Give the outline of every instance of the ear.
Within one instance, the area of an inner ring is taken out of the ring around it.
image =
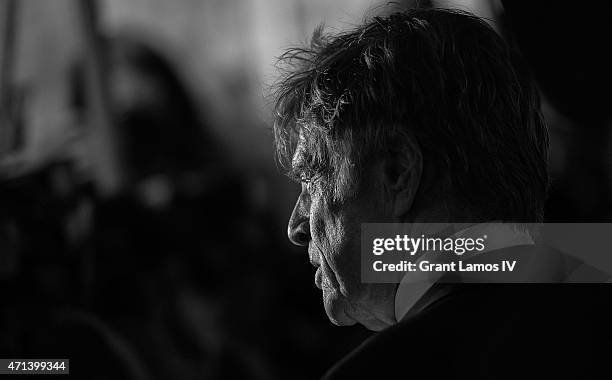
[[[394,217],[399,219],[406,215],[413,206],[422,178],[423,166],[423,161],[422,152],[418,144],[414,138],[410,138],[402,139],[401,143],[395,144],[389,147],[383,162],[383,173],[385,188],[391,202],[392,211]]]

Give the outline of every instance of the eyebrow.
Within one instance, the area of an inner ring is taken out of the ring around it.
[[[313,157],[303,148],[297,148],[294,154],[292,161],[291,167],[287,174],[291,180],[299,183],[303,181],[303,176],[306,175],[311,177],[318,173],[322,172],[321,168],[314,167],[312,161]]]
[[[292,181],[301,182],[302,180],[302,174],[312,171],[303,156],[299,158],[292,161],[292,165],[290,169],[287,174]]]
[[[303,147],[298,145],[295,150],[291,162],[291,167],[287,174],[291,179],[300,182],[301,180],[301,174],[308,170],[307,160],[306,153]]]

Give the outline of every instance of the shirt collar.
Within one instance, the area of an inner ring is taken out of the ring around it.
[[[514,224],[504,223],[483,223],[471,226],[452,235],[455,238],[465,236],[487,236],[487,243],[484,250],[479,253],[521,245],[533,245],[534,241],[528,232],[518,228]],[[418,278],[420,274],[413,272],[407,272],[398,286],[395,297],[395,315],[397,322],[402,319],[409,313],[418,312],[437,299],[436,297],[424,303],[420,302],[419,310],[414,310],[415,305],[436,282],[444,273],[440,273],[435,277],[427,276],[427,278]],[[431,257],[431,254],[426,253],[416,261],[426,260]]]

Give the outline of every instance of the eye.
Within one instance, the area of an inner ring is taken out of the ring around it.
[[[294,169],[290,175],[293,180],[301,184],[310,192],[315,189],[315,185],[317,185],[320,181],[322,176],[321,172],[314,170],[310,168],[301,168],[297,169]]]

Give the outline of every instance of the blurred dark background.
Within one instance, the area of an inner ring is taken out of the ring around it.
[[[361,327],[337,328],[328,323],[305,251],[291,246],[286,237],[286,223],[299,189],[276,169],[269,130],[270,106],[264,90],[275,78],[275,57],[292,44],[306,41],[315,26],[324,21],[332,30],[342,30],[368,16],[415,4],[409,1],[388,5],[370,0],[97,0],[0,0],[0,358],[71,358],[71,372],[88,378],[165,379],[314,379],[370,334]],[[583,8],[552,2],[469,1],[418,1],[420,6],[459,7],[485,17],[509,42],[517,45],[533,69],[543,96],[543,111],[550,125],[552,189],[547,208],[548,222],[604,222],[612,216],[612,145],[610,107],[610,80],[608,8],[590,3]]]

